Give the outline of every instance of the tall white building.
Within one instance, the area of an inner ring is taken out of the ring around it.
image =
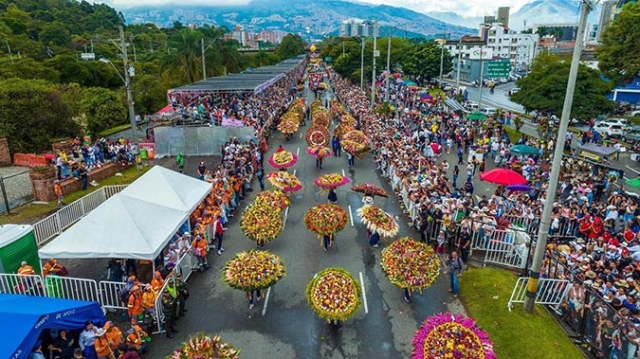
[[[351,18],[341,22],[339,37],[352,37],[369,36],[373,36],[374,26],[372,21],[353,18]]]

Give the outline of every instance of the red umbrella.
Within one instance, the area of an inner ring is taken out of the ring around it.
[[[527,179],[517,172],[507,169],[499,168],[494,169],[480,173],[480,179],[487,182],[500,185],[506,185],[504,186],[519,184],[524,185],[528,183]]]

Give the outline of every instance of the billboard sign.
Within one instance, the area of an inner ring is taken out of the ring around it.
[[[470,59],[475,60],[488,59],[492,59],[493,57],[493,50],[492,48],[482,47],[475,47],[471,49],[470,58]]]

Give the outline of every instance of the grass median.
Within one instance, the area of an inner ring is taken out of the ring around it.
[[[30,203],[11,210],[12,215],[6,215],[0,216],[0,225],[9,224],[33,224],[50,215],[57,210],[57,201],[55,200],[44,204],[40,204]],[[152,167],[144,165],[140,171],[135,166],[132,166],[120,172],[123,176],[112,176],[99,182],[97,187],[89,186],[85,192],[81,190],[70,193],[65,193],[63,199],[64,203],[69,204],[98,189],[105,186],[130,184]]]
[[[470,317],[474,319],[482,329],[488,333],[494,344],[494,348],[498,358],[539,359],[575,359],[584,357],[580,350],[576,347],[545,309],[537,304],[532,313],[524,312],[521,304],[514,305],[513,311],[509,311],[507,307],[517,276],[506,270],[491,268],[473,268],[463,274],[460,283],[463,302]]]

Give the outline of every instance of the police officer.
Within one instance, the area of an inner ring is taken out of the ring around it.
[[[165,329],[167,338],[172,338],[174,337],[173,333],[177,332],[176,326],[177,292],[175,282],[173,279],[169,279],[169,282],[164,291],[162,297],[163,312],[165,317],[166,323]]]
[[[182,273],[176,273],[176,288],[177,296],[178,312],[180,317],[183,317],[187,311],[186,306],[186,302],[189,296],[187,285],[183,280]]]

